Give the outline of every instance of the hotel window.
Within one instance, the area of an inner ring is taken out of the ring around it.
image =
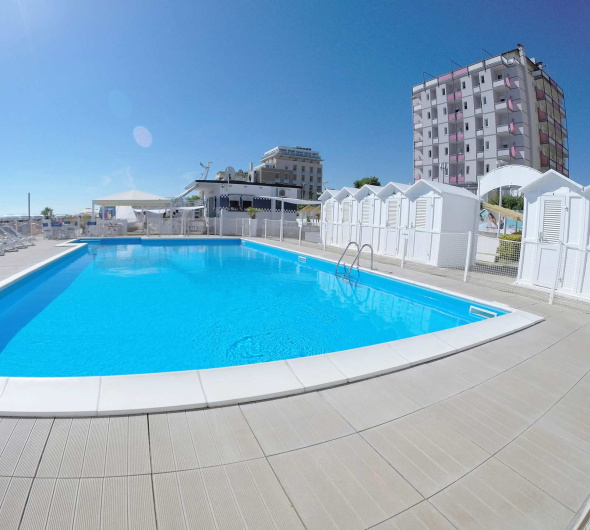
[[[432,170],[429,169],[428,172],[428,176],[431,177],[432,175]]]
[[[445,155],[448,155],[449,154],[449,150],[448,147],[445,147]]]
[[[502,80],[502,74],[498,74],[497,77],[498,80]]]
[[[490,165],[488,164],[486,164],[486,172],[487,174],[490,170]]]
[[[431,158],[432,156],[432,152],[430,149],[428,152],[428,157]]]
[[[467,110],[468,106],[468,104],[465,100],[464,105],[464,110]]]
[[[490,143],[491,142],[487,141],[485,143],[485,149],[488,150],[490,149]]]
[[[464,80],[462,83],[462,89],[465,89],[466,88],[466,84]]]
[[[466,152],[470,152],[470,145],[468,144],[466,144]]]
[[[431,113],[429,112],[427,112],[427,119],[430,119],[431,117]]]
[[[428,131],[428,138],[431,138],[432,136],[432,132],[430,131]]]
[[[429,93],[426,93],[426,100],[430,100],[430,96]]]
[[[469,175],[470,173],[470,166],[466,166],[466,174]]]
[[[446,93],[446,89],[444,88],[442,88],[442,95],[444,96]]]
[[[489,126],[489,120],[490,119],[486,118],[484,120],[484,126],[487,127]]]
[[[480,82],[482,85],[485,81],[485,78],[482,74],[482,76],[480,76]]]
[[[483,96],[482,100],[484,105],[487,104],[487,97],[485,96]]]
[[[447,109],[445,106],[443,109],[443,114],[446,115],[447,113]]]
[[[468,131],[469,129],[469,124],[467,121],[465,124],[465,131]]]
[[[448,133],[448,128],[446,127],[444,127],[444,135],[446,136]]]

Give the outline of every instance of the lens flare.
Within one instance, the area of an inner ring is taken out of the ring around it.
[[[144,148],[149,148],[152,144],[152,136],[149,130],[142,126],[136,126],[133,131],[133,135],[135,140],[138,145]]]

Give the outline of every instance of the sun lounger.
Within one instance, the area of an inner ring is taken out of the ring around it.
[[[15,228],[9,225],[7,225],[2,227],[3,229],[15,238],[20,240],[26,245],[30,246],[34,246],[35,244],[33,240],[33,236],[25,236],[17,232]]]
[[[0,239],[3,240],[7,248],[9,247],[14,248],[28,248],[19,238],[16,238],[9,233],[4,228],[0,227]]]

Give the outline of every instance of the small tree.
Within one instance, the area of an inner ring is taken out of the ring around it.
[[[41,212],[41,216],[42,214],[46,219],[50,219],[53,215],[53,209],[49,207],[45,207]]]
[[[257,214],[263,211],[261,210],[253,207],[249,207],[246,211],[250,218],[252,219],[256,219]]]
[[[381,186],[381,184],[378,178],[374,176],[370,176],[359,180],[354,181],[353,186],[354,184],[354,187],[359,189],[363,187],[365,184],[377,186]]]

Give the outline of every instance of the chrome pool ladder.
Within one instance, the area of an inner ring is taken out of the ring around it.
[[[353,268],[356,262],[357,268],[357,274],[359,270],[360,255],[364,248],[367,247],[370,249],[371,255],[371,262],[370,269],[373,270],[373,264],[374,260],[373,249],[371,245],[367,243],[359,247],[358,242],[350,241],[342,253],[336,265],[335,270],[335,276],[338,276],[338,269],[341,263],[341,261],[344,269],[344,274],[347,280],[350,281],[350,275]],[[347,269],[347,265],[342,261],[345,255],[347,251],[351,245],[356,246],[357,252],[351,264]]]

